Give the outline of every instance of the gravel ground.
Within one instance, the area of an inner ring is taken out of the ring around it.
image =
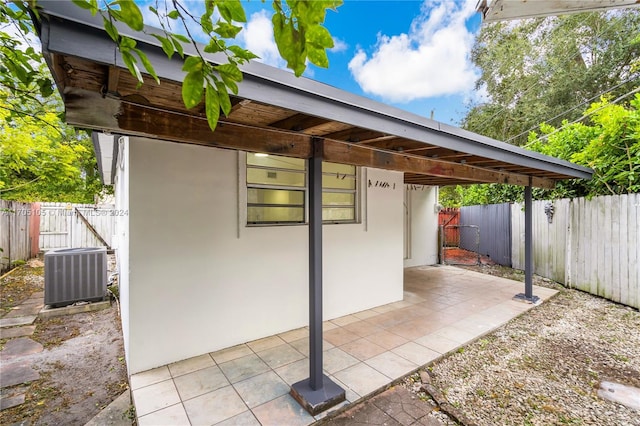
[[[466,419],[466,423],[482,425],[537,425],[566,424],[589,425],[640,425],[640,412],[600,398],[597,393],[601,381],[609,381],[640,388],[640,312],[579,291],[566,289],[536,276],[536,284],[560,290],[558,295],[520,317],[449,356],[433,364],[428,368],[433,384]],[[496,266],[482,266],[470,269],[516,279],[522,275],[509,269]],[[420,392],[420,386],[415,386],[416,376],[405,379],[405,386],[416,393]]]

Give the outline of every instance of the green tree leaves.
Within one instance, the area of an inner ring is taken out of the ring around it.
[[[559,182],[553,191],[534,190],[534,197],[574,197],[638,191],[637,158],[638,135],[629,129],[636,127],[629,111],[637,111],[636,99],[627,107],[617,106],[612,109],[599,102],[589,109],[588,105],[604,93],[612,97],[624,96],[635,88],[640,77],[640,15],[634,10],[620,10],[613,13],[589,13],[483,25],[474,45],[472,59],[482,72],[476,87],[487,89],[489,101],[471,107],[462,124],[466,129],[517,145],[525,145],[534,150],[593,168],[595,172],[593,181],[573,180]],[[492,185],[461,187],[447,191],[446,198],[453,203],[472,204],[478,202],[496,203],[519,200],[521,189],[498,184]],[[613,117],[625,117],[625,125],[614,126]],[[590,120],[567,124],[580,118],[586,110]],[[539,131],[544,138],[536,141],[537,135],[531,136],[530,131]]]
[[[472,53],[472,59],[482,72],[476,85],[485,89],[490,97],[487,102],[472,106],[462,124],[466,129],[517,145],[526,144],[529,131],[544,122],[558,127],[564,119],[571,121],[579,117],[584,108],[605,92],[618,96],[634,89],[634,80],[640,79],[640,69],[633,67],[640,56],[640,14],[635,10],[621,10],[614,12],[588,13],[483,25],[477,38]]]
[[[204,76],[203,69],[204,61],[198,57],[188,57],[186,60],[182,69],[187,72],[182,84],[182,96],[185,106],[189,109],[194,107],[201,102],[204,91]]]
[[[40,99],[39,104],[43,103],[45,99],[53,94],[53,83],[48,73],[42,72],[43,60],[41,54],[32,47],[27,47],[29,38],[34,32],[26,5],[20,4],[15,8],[3,1],[0,5],[0,87],[24,99],[25,104],[30,101]],[[12,26],[13,32],[7,32]],[[16,108],[21,109],[20,103]]]
[[[609,104],[606,99],[593,104],[585,113],[590,116],[591,126],[578,123],[570,124],[558,131],[550,127],[543,129],[549,134],[546,143],[538,141],[534,146],[542,153],[558,152],[564,158],[594,169],[593,179],[586,183],[589,195],[621,194],[623,193],[640,192],[640,95],[637,94],[628,106]],[[571,153],[566,150],[566,146],[580,147]]]
[[[322,67],[328,67],[328,61],[326,50],[332,48],[334,44],[332,37],[326,28],[322,26],[328,9],[335,9],[343,3],[339,0],[314,0],[310,1],[296,0],[274,0],[273,4],[275,12],[272,19],[275,40],[280,54],[286,61],[289,68],[293,70],[296,76],[301,76],[306,67],[306,61],[308,60],[315,65]]]
[[[143,18],[142,14],[140,10],[137,5],[133,1],[129,0],[119,0],[114,3],[120,6],[120,12],[111,11],[113,13],[117,13],[117,18],[126,24],[131,28],[137,31],[142,31],[144,27]]]
[[[562,127],[556,128],[544,123],[540,125],[541,135],[533,132],[529,136],[529,149],[591,168],[595,171],[592,180],[571,180],[559,182],[553,190],[535,189],[533,194],[536,199],[587,197],[640,192],[640,94],[636,94],[634,98],[626,105],[611,104],[606,98],[593,104],[583,113],[589,120],[584,122],[569,123],[565,120]],[[441,190],[440,202],[447,207],[456,207],[464,205],[487,204],[522,201],[522,189],[507,185],[491,184],[450,187]]]
[[[167,0],[167,6],[163,12],[152,5],[147,8],[156,17],[161,31],[150,31],[149,35],[155,38],[168,58],[173,58],[176,53],[183,59],[186,45],[190,45],[196,53],[193,59],[187,58],[184,66],[185,76],[181,94],[186,108],[194,108],[204,99],[207,116],[211,129],[215,129],[220,112],[227,114],[230,110],[229,92],[238,94],[238,83],[242,81],[241,65],[258,57],[252,52],[232,43],[241,31],[247,19],[241,0],[204,0],[205,11],[198,17],[177,0]],[[273,4],[274,12],[273,22],[274,36],[280,53],[297,77],[303,74],[308,62],[323,67],[328,67],[327,49],[333,47],[333,38],[323,25],[327,9],[336,9],[343,0],[275,0]],[[123,35],[116,23],[120,22],[137,32],[148,32],[144,25],[144,16],[137,3],[131,0],[72,0],[75,5],[89,11],[94,15],[101,14],[105,31],[117,45],[124,64],[140,85],[144,83],[145,74],[149,75],[159,84],[159,79],[153,65],[134,38]],[[30,90],[38,90],[40,96],[46,98],[53,93],[51,80],[41,76],[31,63],[43,63],[38,52],[18,49],[18,42],[9,35],[0,31],[0,82],[6,87],[14,87],[18,84]],[[15,0],[15,7],[4,2],[0,3],[0,24],[10,22],[23,27],[23,34],[34,33],[28,12],[38,13],[35,0]],[[204,59],[206,53],[224,53],[227,62],[213,64]],[[190,32],[200,30],[210,38],[204,47],[196,43]],[[186,32],[186,36],[176,31]],[[214,22],[216,16],[221,17]]]
[[[22,114],[18,115],[10,113],[18,101],[7,92],[0,90],[0,198],[7,200],[26,201],[48,201],[90,203],[94,201],[94,195],[99,193],[104,189],[98,178],[96,160],[94,156],[90,138],[83,132],[76,133],[74,129],[62,123],[54,105],[49,112],[40,112],[37,117]],[[31,109],[38,109],[38,105]],[[28,106],[22,105],[28,110]]]

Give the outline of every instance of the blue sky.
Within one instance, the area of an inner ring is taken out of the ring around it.
[[[473,10],[477,0],[409,0],[401,1],[379,0],[345,0],[335,13],[329,10],[325,24],[333,36],[336,46],[329,54],[330,68],[325,70],[311,65],[305,73],[306,77],[428,117],[433,113],[434,119],[449,124],[457,124],[466,112],[468,103],[481,99],[483,95],[473,88],[479,72],[470,61],[470,54],[475,36],[480,26],[480,15]],[[244,2],[248,22],[238,37],[238,42],[260,56],[262,62],[285,69],[285,64],[279,56],[273,40],[270,18],[272,13],[270,1],[251,0]],[[201,2],[182,1],[195,11],[203,6]]]

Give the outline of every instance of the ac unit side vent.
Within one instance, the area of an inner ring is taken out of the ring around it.
[[[45,268],[45,304],[54,307],[63,306],[82,301],[96,301],[103,300],[106,294],[107,278],[107,263],[106,248],[72,248],[52,250],[44,254]]]

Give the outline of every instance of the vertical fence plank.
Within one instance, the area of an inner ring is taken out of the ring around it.
[[[532,235],[533,241],[533,272],[540,275],[548,275],[545,269],[546,267],[545,251],[539,248],[547,246],[548,242],[546,236],[547,227],[540,223],[540,202],[535,200],[532,204],[532,209],[533,231]]]
[[[600,295],[605,298],[612,300],[614,283],[611,280],[611,264],[614,260],[611,256],[611,196],[605,196],[600,201],[600,222],[598,230],[598,243],[599,247],[598,270],[598,285],[600,288]]]
[[[620,202],[618,212],[618,242],[619,246],[618,255],[619,260],[618,265],[619,271],[618,276],[620,292],[620,299],[621,303],[630,299],[629,290],[629,274],[631,270],[629,263],[629,247],[627,239],[627,234],[633,232],[632,228],[628,228],[628,223],[627,219],[629,212],[629,198],[631,197],[620,197]]]
[[[620,235],[620,200],[610,199],[610,208],[609,212],[610,216],[610,228],[611,226],[609,244],[607,244],[609,251],[607,265],[607,275],[612,287],[611,292],[611,299],[617,302],[621,302],[621,286],[620,273],[624,266],[620,264],[621,255],[619,234]],[[615,259],[618,259],[617,263]]]
[[[522,233],[524,228],[522,222],[522,215],[521,206],[518,202],[511,205],[511,217],[512,223],[511,227],[512,251],[512,267],[515,269],[524,269],[523,254],[523,245]]]
[[[574,230],[572,225],[572,221],[574,212],[573,200],[568,200],[567,207],[567,213],[566,230],[565,228],[566,236],[566,253],[564,261],[565,267],[565,278],[564,283],[568,288],[572,288],[573,284],[573,265],[571,261],[572,257],[571,254],[575,248],[574,247],[574,243],[573,234]]]
[[[640,194],[629,194],[628,207],[628,245],[629,283],[628,287],[629,291],[629,303],[625,303],[640,309],[640,266],[638,260],[640,253],[638,246],[640,242]]]
[[[555,245],[557,254],[556,261],[556,277],[564,284],[566,284],[564,267],[565,268],[568,249],[570,242],[568,239],[568,226],[570,218],[570,214],[569,210],[570,204],[570,199],[559,200],[556,215],[558,216],[559,222],[556,229],[557,241]]]
[[[582,197],[579,201],[579,222],[581,225],[580,233],[578,236],[580,246],[580,250],[578,260],[577,270],[581,271],[580,278],[576,282],[578,288],[585,291],[590,292],[590,279],[591,275],[587,260],[590,254],[590,245],[587,243],[588,239],[588,230],[591,229],[590,214],[586,206],[586,200]]]
[[[589,253],[585,263],[589,269],[589,291],[593,294],[598,295],[598,279],[597,275],[598,265],[598,252],[597,248],[599,243],[598,228],[598,199],[594,199],[586,202],[590,229],[595,230],[589,238],[589,234],[585,235],[586,241],[588,245]]]

